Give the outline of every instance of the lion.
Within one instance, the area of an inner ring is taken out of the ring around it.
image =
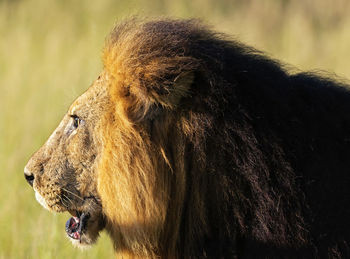
[[[59,125],[46,142],[30,159],[25,168],[25,178],[33,188],[38,202],[49,211],[60,212],[68,211],[72,216],[65,225],[68,237],[77,246],[89,246],[96,242],[101,231],[106,230],[112,239],[116,256],[123,258],[350,258],[350,230],[347,221],[350,217],[350,98],[349,86],[340,80],[308,72],[290,72],[279,62],[254,49],[213,30],[199,21],[170,19],[148,20],[133,18],[118,24],[107,38],[103,53],[103,71],[87,91],[75,100]]]

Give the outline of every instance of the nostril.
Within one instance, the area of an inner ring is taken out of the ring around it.
[[[30,185],[33,186],[34,176],[33,174],[25,174],[27,173],[24,174],[25,178]]]

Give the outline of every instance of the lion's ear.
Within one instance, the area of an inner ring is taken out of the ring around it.
[[[181,74],[174,79],[174,83],[167,89],[167,94],[160,96],[161,103],[164,107],[172,109],[178,106],[179,105],[182,98],[188,96],[190,92],[191,86],[194,82],[195,74],[194,72],[187,72],[189,73],[185,73]]]
[[[129,87],[127,96],[125,94],[126,102],[123,104],[129,118],[136,122],[149,119],[153,119],[163,111],[176,109],[181,102],[181,99],[189,95],[191,87],[194,81],[195,76],[195,72],[189,72],[178,75],[174,80],[165,80],[156,84],[151,84],[154,82],[149,82],[149,85],[137,84]]]

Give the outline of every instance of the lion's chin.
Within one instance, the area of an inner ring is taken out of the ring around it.
[[[84,249],[88,248],[96,242],[99,236],[99,232],[104,228],[104,223],[103,216],[98,214],[93,214],[89,212],[70,211],[73,217],[69,218],[66,223],[65,229],[68,237],[74,246]]]
[[[43,207],[51,212],[61,212],[68,211],[72,216],[67,221],[65,225],[66,234],[74,246],[84,249],[88,248],[96,242],[99,236],[100,231],[104,229],[105,225],[105,221],[99,204],[94,202],[90,203],[89,202],[90,206],[82,207],[85,211],[72,210],[65,208],[61,206],[48,206],[48,205],[45,199],[39,192],[35,190],[35,195],[37,200]]]

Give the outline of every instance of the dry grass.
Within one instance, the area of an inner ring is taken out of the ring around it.
[[[132,0],[109,1],[59,0],[55,1],[35,0],[12,1],[1,0],[0,5],[0,85],[1,89],[0,102],[0,241],[0,258],[110,258],[112,254],[111,244],[105,234],[94,248],[84,252],[74,249],[65,237],[64,224],[69,215],[53,215],[43,210],[35,200],[32,189],[25,183],[23,176],[23,168],[28,158],[45,140],[55,127],[73,99],[83,91],[96,78],[101,67],[100,55],[105,36],[112,27],[114,22],[131,15],[150,16],[198,17],[211,24],[218,30],[231,34],[235,37],[266,52],[271,56],[282,60],[304,70],[326,70],[350,78],[350,2],[346,0],[268,0],[264,1],[254,0],[177,0],[154,0],[150,1]]]

